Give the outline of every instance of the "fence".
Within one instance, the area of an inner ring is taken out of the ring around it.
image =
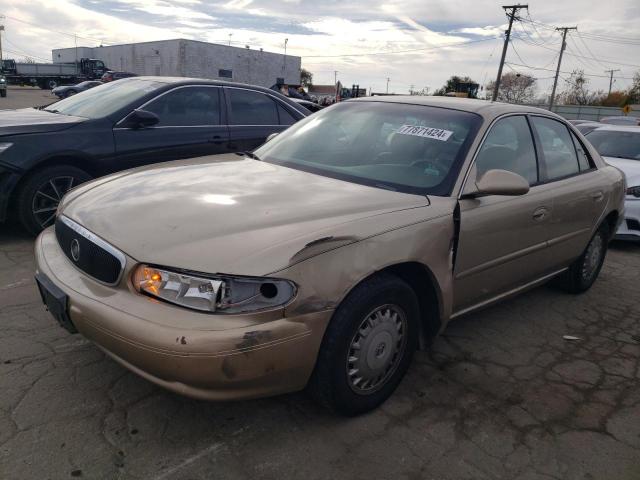
[[[554,105],[552,111],[567,119],[580,119],[598,121],[607,116],[622,116],[624,114],[620,108],[614,107],[587,106],[573,105]],[[640,118],[640,108],[636,107],[627,116]],[[548,105],[531,105],[539,108],[548,109]]]

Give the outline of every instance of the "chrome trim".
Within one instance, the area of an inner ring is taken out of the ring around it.
[[[75,267],[86,275],[98,282],[106,285],[113,286],[119,283],[123,275],[126,264],[126,258],[123,253],[104,240],[85,228],[64,215],[61,215],[57,218],[67,226],[83,237],[111,254],[120,262],[121,270],[116,281],[112,283],[108,283],[94,277],[78,267],[74,264]]]
[[[532,288],[547,281],[565,271],[569,269],[566,267],[543,276],[537,279],[515,288],[480,302],[476,304],[453,313],[449,318],[450,320],[498,302],[507,297],[509,297],[527,289]]]

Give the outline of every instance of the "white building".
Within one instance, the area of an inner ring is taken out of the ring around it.
[[[102,60],[109,69],[131,72],[141,75],[179,76],[226,80],[269,87],[277,83],[296,85],[300,84],[301,57],[256,50],[183,39],[166,40],[98,47],[83,47],[56,49],[52,50],[52,59],[54,63],[62,63],[73,62],[81,58],[92,58]]]

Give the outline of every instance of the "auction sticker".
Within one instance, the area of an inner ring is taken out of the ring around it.
[[[453,133],[452,131],[442,129],[438,128],[427,127],[408,125],[402,125],[396,132],[400,134],[418,136],[443,141],[447,141]]]

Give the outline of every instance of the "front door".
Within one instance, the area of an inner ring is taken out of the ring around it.
[[[159,117],[159,123],[151,127],[137,129],[117,127],[113,129],[118,160],[123,168],[178,159],[225,153],[229,152],[229,134],[221,101],[220,88],[212,86],[184,86],[169,90],[139,108],[154,113]]]
[[[527,194],[519,196],[507,196],[489,195],[463,198],[459,201],[460,211],[460,228],[454,272],[454,313],[459,313],[497,297],[544,275],[549,272],[547,257],[547,231],[553,208],[546,185],[539,184],[538,163],[531,132],[526,116],[515,115],[500,119],[491,127],[478,153],[468,181],[473,181],[490,169],[500,169],[515,172],[529,181],[531,188]]]

